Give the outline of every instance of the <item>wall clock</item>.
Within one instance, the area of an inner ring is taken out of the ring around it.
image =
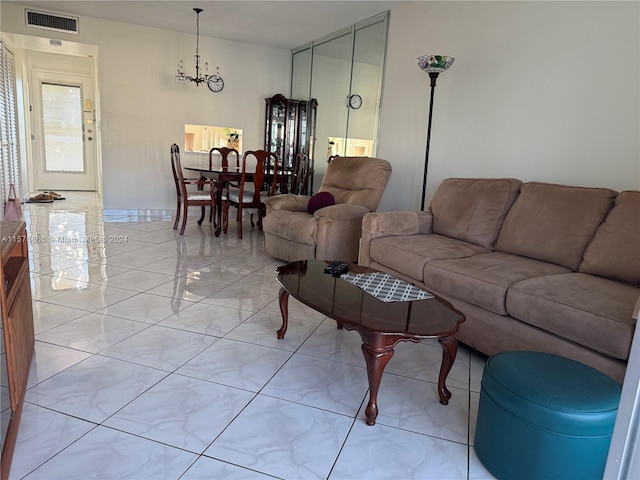
[[[212,75],[207,81],[208,88],[213,92],[219,92],[223,90],[224,86],[224,82],[221,76],[219,75]]]
[[[353,109],[359,109],[362,105],[363,101],[361,96],[357,94],[354,94],[349,97],[348,102],[348,106]]]

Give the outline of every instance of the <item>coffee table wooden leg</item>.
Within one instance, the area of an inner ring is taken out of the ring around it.
[[[288,305],[289,293],[285,289],[281,287],[279,291],[279,304],[283,322],[281,328],[277,332],[277,339],[283,339],[287,330],[288,324]]]
[[[366,419],[366,423],[371,426],[375,425],[378,412],[377,397],[383,372],[386,365],[394,354],[393,348],[375,349],[363,342],[362,349],[367,367],[367,371],[370,391],[369,401],[365,411]]]
[[[453,336],[440,338],[437,341],[443,346],[443,353],[441,367],[438,382],[438,392],[440,399],[440,403],[446,406],[452,395],[450,391],[447,388],[445,384],[446,379],[452,367],[456,357],[458,340]]]

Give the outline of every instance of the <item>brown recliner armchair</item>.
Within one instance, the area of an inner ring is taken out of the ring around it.
[[[263,222],[263,229],[265,237],[265,252],[269,256],[290,262],[307,259],[356,261],[358,257],[359,241],[361,234],[362,216],[376,210],[391,174],[391,165],[386,160],[366,157],[336,157],[328,166],[318,192],[330,192],[335,200],[335,205],[327,206],[316,211],[312,214],[307,212],[310,196],[287,194],[266,198],[267,212]]]

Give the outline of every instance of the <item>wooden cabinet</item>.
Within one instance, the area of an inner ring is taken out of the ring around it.
[[[266,100],[266,117],[264,149],[276,153],[280,164],[285,171],[295,171],[295,158],[298,153],[306,153],[309,157],[309,180],[305,194],[313,192],[313,175],[314,165],[313,156],[315,137],[317,103],[316,99],[306,100],[287,99],[283,94],[278,94]]]
[[[11,414],[4,440],[0,467],[2,480],[8,478],[12,456],[14,451],[34,346],[34,334],[32,300],[30,285],[26,228],[25,223],[21,221],[2,221],[0,225],[1,254],[0,273],[2,280],[0,287],[0,300],[7,376]]]

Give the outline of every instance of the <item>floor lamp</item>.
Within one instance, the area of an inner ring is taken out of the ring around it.
[[[434,55],[425,55],[417,58],[418,66],[425,72],[429,74],[431,91],[430,98],[427,135],[426,149],[424,169],[421,206],[421,210],[424,210],[427,178],[431,130],[432,114],[434,98],[434,92],[438,75],[448,69],[453,63],[455,58],[450,56]]]

